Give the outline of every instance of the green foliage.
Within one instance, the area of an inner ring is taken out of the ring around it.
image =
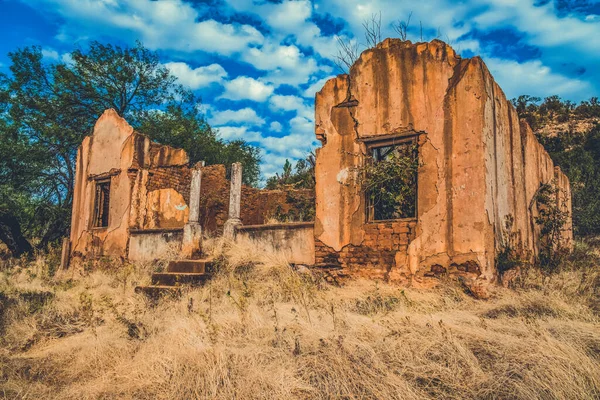
[[[576,234],[583,236],[600,235],[600,126],[596,125],[590,131],[577,133],[564,131],[551,136],[547,135],[537,134],[539,140],[548,152],[556,165],[560,166],[563,172],[569,177],[572,193],[572,209],[573,227]],[[540,103],[541,99],[529,96],[521,96],[512,101],[515,106],[520,117],[526,119],[534,131],[556,122],[567,122],[574,123],[589,118],[600,118],[600,103],[596,96],[587,101],[583,101],[577,105],[568,101],[563,101],[557,96],[550,96]]]
[[[523,95],[511,100],[520,117],[526,120],[534,131],[554,122],[562,123],[585,118],[600,118],[600,104],[597,97],[593,97],[588,101],[582,101],[579,105],[568,100],[564,101],[557,95],[546,97],[543,101],[538,97]]]
[[[546,270],[553,271],[557,270],[564,262],[569,252],[562,238],[569,216],[569,212],[565,211],[566,205],[566,197],[564,192],[553,182],[549,183],[541,184],[536,194],[535,199],[538,211],[538,215],[535,219],[536,224],[540,227],[540,244],[539,263],[541,268]]]
[[[367,195],[368,202],[373,208],[373,216],[369,219],[382,220],[412,217],[416,216],[417,175],[419,164],[417,153],[417,144],[396,146],[380,160],[372,160],[359,170],[362,188]]]
[[[500,250],[497,255],[495,260],[496,268],[500,274],[501,274],[507,271],[528,265],[530,255],[525,250],[519,234],[513,231],[514,217],[510,214],[505,217],[505,228],[502,235],[502,242]]]
[[[226,142],[218,137],[218,133],[211,128],[192,100],[184,103],[170,104],[163,110],[145,110],[135,114],[136,128],[157,142],[186,150],[192,164],[201,161],[205,161],[207,165],[218,164],[224,164],[230,173],[231,163],[241,162],[243,166],[243,180],[245,184],[256,186],[260,178],[260,149],[249,144],[242,140]]]
[[[549,153],[553,160],[570,179],[572,194],[572,213],[574,230],[576,234],[586,236],[600,234],[600,124],[585,134],[572,134],[564,132],[552,137],[540,136],[539,139]]]
[[[113,108],[136,128],[159,142],[182,148],[190,153],[192,161],[203,160],[210,164],[240,161],[244,164],[246,183],[257,184],[259,177],[259,150],[242,141],[228,143],[220,139],[197,111],[199,100],[188,90],[176,83],[176,78],[161,64],[157,54],[143,47],[139,42],[133,49],[93,42],[85,50],[77,49],[71,53],[68,62],[49,63],[43,60],[41,47],[28,47],[9,53],[11,75],[0,74],[0,240],[8,244],[14,256],[30,251],[31,247],[23,236],[39,238],[38,247],[46,247],[48,243],[56,241],[68,231],[73,194],[76,151],[84,136],[90,133],[95,122],[105,109]]]
[[[313,196],[306,196],[304,193],[295,191],[288,191],[286,195],[286,201],[291,207],[286,213],[280,205],[277,206],[274,217],[277,221],[286,222],[297,222],[314,221],[315,217],[315,200]]]
[[[295,167],[295,171],[294,172],[290,161],[286,159],[281,175],[277,174],[267,179],[266,186],[267,189],[278,189],[287,186],[291,186],[295,188],[303,188],[310,189],[315,187],[315,157],[314,153],[310,153],[305,159],[298,160]]]

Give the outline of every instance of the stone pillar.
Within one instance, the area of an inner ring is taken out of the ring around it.
[[[242,181],[242,163],[232,163],[231,176],[230,199],[228,220],[226,222],[224,226],[224,237],[231,239],[235,238],[236,228],[241,225],[240,214],[241,193]]]
[[[182,255],[187,258],[192,258],[199,255],[201,251],[202,229],[199,222],[200,212],[201,171],[200,166],[192,170],[190,190],[190,199],[188,221],[184,226],[182,248]]]
[[[65,269],[69,267],[70,257],[70,241],[69,237],[64,237],[62,243],[61,264],[61,269]]]

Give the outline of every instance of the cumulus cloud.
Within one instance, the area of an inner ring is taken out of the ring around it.
[[[225,83],[225,92],[219,97],[232,100],[242,100],[246,99],[258,102],[263,102],[273,93],[274,87],[253,78],[245,76],[240,76]]]
[[[532,94],[543,97],[552,95],[558,93],[568,98],[578,98],[585,97],[585,93],[590,93],[592,88],[588,82],[575,78],[570,78],[554,72],[547,66],[542,64],[541,60],[534,60],[522,63],[510,60],[491,58],[487,58],[485,61],[496,80],[503,83],[501,86],[508,98],[517,97],[522,94]]]
[[[56,50],[48,48],[43,48],[41,52],[42,52],[42,56],[45,58],[53,60],[59,60],[60,57],[58,52]]]
[[[395,36],[391,24],[413,12],[409,35],[413,42],[421,40],[419,21],[423,22],[423,41],[436,37],[450,41],[457,51],[467,55],[480,54],[509,98],[524,94],[543,96],[554,94],[574,100],[580,100],[596,94],[600,88],[600,49],[598,16],[558,13],[553,2],[530,2],[514,0],[467,1],[435,0],[415,3],[392,0],[332,0],[317,2],[307,0],[283,1],[228,0],[218,3],[219,11],[214,13],[213,5],[182,0],[27,0],[29,5],[61,16],[62,26],[56,37],[68,43],[97,37],[97,32],[129,43],[138,38],[148,47],[187,62],[171,62],[166,64],[184,85],[200,92],[212,105],[210,122],[218,128],[225,139],[244,139],[265,148],[263,172],[266,176],[280,170],[286,157],[293,161],[315,146],[313,98],[334,73],[329,60],[337,51],[336,34],[364,42],[363,22],[382,9],[382,37]],[[514,31],[523,43],[539,51],[539,59],[526,61],[494,52],[497,46],[508,46],[500,40],[491,47],[493,32],[499,28]],[[253,106],[232,111],[229,103],[219,99],[254,102],[263,115],[258,115]],[[297,112],[289,122],[271,121],[269,112]],[[44,48],[46,58],[58,60],[64,57],[51,48]],[[325,26],[331,15],[343,22],[338,26]],[[220,89],[212,83],[222,84],[224,91],[219,97]],[[270,136],[258,131],[262,126]]]
[[[256,126],[261,126],[265,124],[265,120],[257,115],[256,111],[252,109],[247,107],[239,110],[230,110],[218,111],[214,112],[212,117],[208,120],[211,124],[216,126],[220,125],[235,124],[239,124],[241,123]]]
[[[70,54],[71,53],[63,53],[61,54],[57,51],[51,48],[48,48],[44,47],[41,51],[43,57],[49,60],[62,62],[66,64],[71,64],[73,60]]]
[[[273,121],[269,126],[270,131],[275,132],[281,132],[283,128],[282,124],[281,123],[277,121]]]
[[[286,84],[291,85],[298,85],[307,82],[312,74],[318,71],[319,67],[315,59],[307,57],[294,45],[281,45],[271,42],[259,48],[255,47],[250,48],[242,54],[242,59],[253,66],[257,69],[263,71],[268,71],[264,79],[267,81],[276,85]]]
[[[316,93],[322,89],[325,84],[329,79],[334,78],[334,76],[330,76],[323,78],[309,85],[308,88],[304,90],[303,95],[304,97],[314,99]]]
[[[295,111],[299,110],[304,107],[303,99],[297,96],[291,95],[274,95],[269,99],[270,109],[273,111]]]
[[[247,127],[227,126],[222,126],[217,128],[217,130],[221,138],[230,141],[240,139],[244,140],[251,143],[260,143],[262,139],[262,135],[258,132],[254,131],[250,131]]]
[[[295,133],[299,133],[303,134],[305,138],[310,137],[309,135],[314,135],[314,122],[310,119],[306,117],[301,116],[297,116],[290,120],[291,132]]]
[[[207,66],[200,67],[193,69],[187,64],[183,62],[170,62],[165,64],[164,64],[179,81],[183,85],[195,90],[209,85],[213,83],[221,83],[228,75],[224,68],[220,65],[215,63]]]
[[[110,32],[115,36],[136,37],[141,39],[145,45],[153,49],[168,49],[182,51],[203,51],[227,55],[243,50],[250,45],[261,44],[265,37],[253,26],[245,24],[229,24],[210,19],[201,20],[200,15],[192,5],[181,0],[134,0],[106,1],[84,0],[31,0],[32,5],[43,7],[52,12],[60,14],[66,21],[56,38],[64,40],[76,40],[86,35],[92,35],[99,31]]]

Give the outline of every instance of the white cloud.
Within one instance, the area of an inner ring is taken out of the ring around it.
[[[219,97],[232,100],[241,100],[246,99],[261,102],[265,101],[274,91],[274,87],[268,84],[266,84],[258,80],[245,76],[240,76],[225,83],[225,92]]]
[[[275,132],[281,132],[283,127],[278,121],[273,121],[270,125],[269,127],[270,131]]]
[[[214,112],[212,116],[209,121],[211,124],[216,126],[221,125],[234,124],[238,123],[242,123],[250,125],[261,126],[265,124],[265,120],[257,115],[254,109],[248,108],[244,108],[239,110],[230,110],[220,111]]]
[[[278,85],[284,84],[295,85],[299,85],[307,82],[310,76],[319,70],[316,60],[305,56],[296,45],[281,45],[269,42],[260,48],[256,47],[250,48],[242,54],[242,59],[262,71],[269,71],[264,79],[268,82]]]
[[[297,116],[290,120],[291,133],[299,133],[303,134],[306,139],[310,135],[314,136],[314,123],[311,119],[301,116]]]
[[[297,96],[291,95],[274,95],[269,99],[270,109],[273,111],[281,111],[279,110],[288,111],[292,111],[299,110],[304,107],[303,99]]]
[[[217,63],[193,69],[187,64],[183,62],[170,62],[163,65],[170,70],[172,74],[178,78],[180,83],[194,90],[199,88],[208,86],[212,83],[221,83],[228,74],[222,66]]]
[[[569,98],[577,98],[592,91],[589,83],[585,81],[574,78],[570,78],[554,72],[547,66],[542,64],[541,60],[536,60],[519,63],[515,61],[495,58],[486,58],[485,61],[493,75],[509,99],[524,94],[529,94],[542,97],[549,96],[558,93]]]
[[[260,146],[263,151],[263,162],[261,165],[261,172],[264,177],[268,178],[281,170],[287,158],[292,162],[305,157],[317,144],[316,138],[312,135],[308,136],[302,133],[293,133],[282,137],[270,136],[264,136],[260,133],[249,129],[247,127],[225,126],[217,128],[221,137],[227,140],[243,139],[250,143]]]
[[[310,85],[305,91],[304,89],[303,95],[304,97],[314,99],[317,92],[320,91],[328,80],[334,78],[334,76],[330,76],[323,78],[311,84]]]
[[[58,52],[56,50],[48,48],[43,48],[41,52],[43,57],[48,59],[55,60],[55,61],[59,60],[60,56]]]
[[[253,143],[260,143],[262,139],[261,133],[254,131],[249,131],[247,127],[226,126],[222,126],[217,128],[219,134],[223,139],[231,141],[232,140],[242,139],[248,142]]]
[[[300,1],[286,1],[276,4],[267,4],[264,11],[265,19],[269,26],[277,30],[292,33],[297,33],[298,30],[304,28],[304,22],[311,16],[312,10],[311,2],[307,0],[302,0]]]
[[[31,0],[32,5],[46,8],[51,12],[60,14],[66,21],[56,38],[66,40],[76,40],[87,35],[94,35],[98,32],[110,32],[115,36],[140,38],[146,46],[152,49],[167,49],[190,52],[199,50],[226,55],[241,51],[251,45],[262,44],[264,36],[252,25],[223,23],[212,19],[201,20],[201,17],[193,6],[181,0],[134,0],[106,1],[84,0]]]

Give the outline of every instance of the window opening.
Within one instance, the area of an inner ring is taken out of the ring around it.
[[[94,207],[94,212],[93,227],[107,227],[109,220],[110,186],[110,179],[107,180],[97,181],[96,182],[95,200]]]
[[[374,221],[413,218],[417,217],[417,182],[418,160],[418,150],[416,140],[408,139],[400,142],[373,145],[369,147],[370,159],[365,169],[365,188],[367,211],[367,221]]]

